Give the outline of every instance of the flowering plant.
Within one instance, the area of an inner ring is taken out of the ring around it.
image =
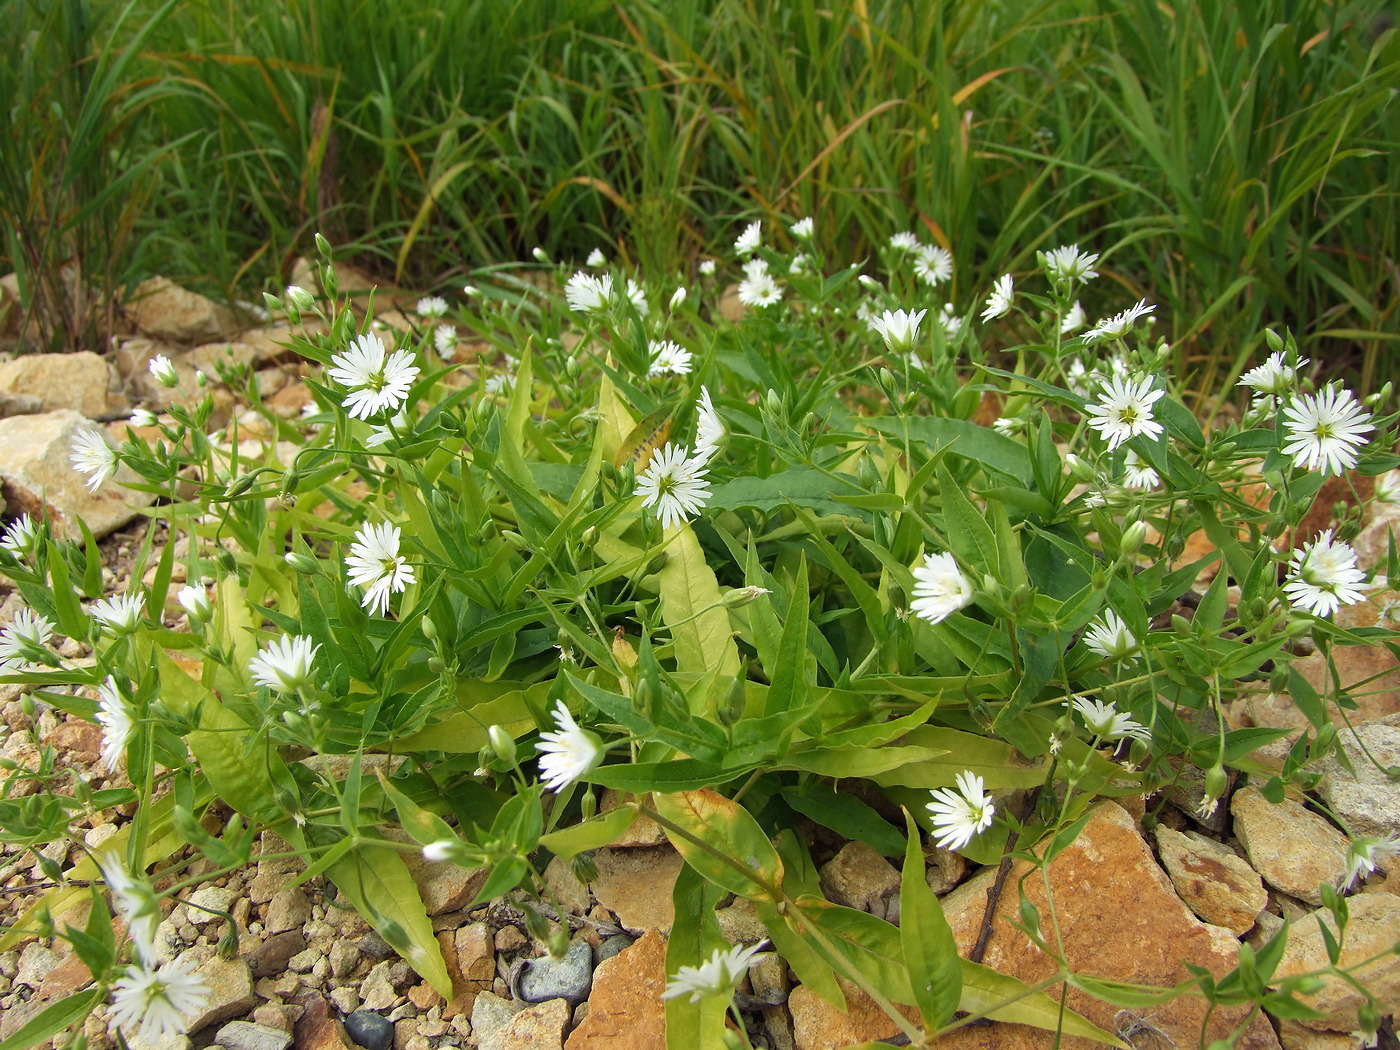
[[[36,845],[64,836],[76,811],[140,801],[104,857],[53,874],[65,892],[38,904],[4,942],[61,917],[79,880],[102,880],[136,938],[137,969],[121,977],[114,944],[89,962],[119,1027],[161,1033],[201,994],[184,972],[154,966],[137,918],[156,915],[151,879],[181,872],[171,853],[186,845],[226,872],[248,861],[254,830],[273,829],[345,898],[442,994],[452,985],[405,856],[486,868],[478,902],[518,890],[541,931],[544,859],[578,857],[612,841],[639,812],[658,822],[695,875],[676,920],[699,928],[666,1008],[677,1033],[723,1023],[705,1000],[729,997],[753,952],[727,953],[706,915],[721,892],[747,897],[800,980],[834,1002],[846,977],[922,1039],[891,1002],[917,1006],[926,1034],[946,1029],[958,1009],[1111,1041],[1112,1037],[1052,999],[957,955],[923,877],[924,839],[984,864],[1066,839],[1096,798],[1151,795],[1199,776],[1194,809],[1205,820],[1239,771],[1279,798],[1336,742],[1325,704],[1346,702],[1340,686],[1320,694],[1288,666],[1302,648],[1365,643],[1378,635],[1330,619],[1373,584],[1354,547],[1361,506],[1343,506],[1332,529],[1298,535],[1327,478],[1395,469],[1387,392],[1363,401],[1336,385],[1309,393],[1292,339],[1270,335],[1273,358],[1241,379],[1259,396],[1241,415],[1202,426],[1173,388],[1145,301],[1089,327],[1079,300],[1100,261],[1070,245],[1042,255],[1045,280],[1000,278],[979,313],[933,294],[953,280],[949,253],[906,234],[891,240],[885,284],[850,268],[829,273],[800,222],[801,259],[768,247],[756,222],[734,244],[742,321],[713,315],[720,288],[704,274],[686,295],[611,273],[569,275],[560,297],[524,281],[476,287],[460,317],[488,349],[471,362],[443,360],[437,301],[418,304],[428,324],[391,336],[341,297],[323,243],[322,301],[296,290],[310,400],[301,418],[283,418],[244,380],[260,440],[210,431],[211,399],[181,405],[114,448],[97,432],[81,435],[72,460],[97,489],[121,462],[167,499],[153,514],[186,545],[148,543],[152,580],[104,598],[98,549],[21,520],[0,539],[0,564],[30,608],[0,635],[3,675],[63,710],[99,720],[114,785],[43,806],[0,801],[6,837]],[[821,899],[804,820],[904,860],[903,925]],[[1286,731],[1238,724],[1231,705],[1265,685],[1294,696],[1310,724],[1277,770],[1252,755]],[[57,656],[56,633],[91,646],[89,663]],[[1003,354],[990,341],[1006,329],[1037,335]],[[1354,879],[1382,850],[1358,844]],[[1296,983],[1270,994],[1286,1010]],[[998,800],[1033,791],[1029,807]],[[211,829],[219,803],[235,815]]]

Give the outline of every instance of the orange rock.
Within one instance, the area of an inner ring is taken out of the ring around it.
[[[654,928],[630,946],[599,965],[595,972],[587,1017],[570,1035],[565,1045],[566,1050],[665,1050],[665,1015],[661,996],[666,984],[666,939]]]

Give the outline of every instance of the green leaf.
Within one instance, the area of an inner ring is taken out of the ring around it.
[[[907,428],[908,435],[921,442],[931,451],[943,449],[1029,485],[1033,477],[1028,450],[1019,442],[968,420],[929,416],[917,417],[879,417],[863,420],[864,424],[877,431],[903,439]],[[1060,399],[1072,404],[1075,400],[1064,391],[1049,387]],[[1025,383],[1028,377],[1014,376],[1016,382]]]
[[[953,552],[977,573],[990,573],[1000,581],[999,559],[997,541],[982,512],[971,503],[960,486],[941,462],[938,467],[939,493],[946,525],[945,538]]]
[[[754,818],[741,806],[709,789],[654,796],[655,809],[667,821],[681,829],[682,834],[670,827],[665,828],[668,838],[689,864],[709,880],[731,892],[750,899],[775,903],[780,902],[783,865],[775,849]]]
[[[421,807],[394,785],[379,767],[374,770],[379,782],[387,797],[394,805],[401,825],[416,842],[425,846],[435,842],[458,840],[457,833],[440,817]]]
[[[724,949],[729,946],[721,933],[715,913],[725,893],[688,866],[681,869],[673,889],[675,919],[667,943],[666,974],[674,974],[683,966],[699,966],[708,960],[715,949]],[[693,1004],[687,995],[665,1000],[667,1050],[724,1050],[727,1002],[721,996],[707,996]]]
[[[868,913],[834,904],[819,897],[804,896],[798,898],[793,909],[800,917],[804,932],[809,936],[815,947],[849,977],[867,989],[874,988],[892,1002],[912,1004],[913,996],[909,973],[904,960],[900,931],[888,922]]]
[[[705,508],[710,512],[752,509],[767,513],[788,509],[792,505],[808,508],[820,515],[840,515],[865,519],[871,515],[849,499],[859,499],[866,492],[852,480],[811,467],[792,468],[764,478],[747,476],[737,478],[713,487]]]
[[[733,781],[749,772],[749,767],[723,769],[711,763],[695,759],[676,759],[669,761],[609,765],[596,768],[583,776],[584,780],[600,786],[637,793],[691,791],[717,786]]]
[[[808,661],[809,583],[805,557],[799,557],[797,574],[790,586],[790,596],[780,638],[776,665],[764,668],[771,684],[767,691],[764,712],[765,716],[775,715],[805,705],[810,691],[807,670]]]
[[[791,968],[804,987],[808,988],[838,1010],[846,1010],[846,1000],[830,963],[815,951],[809,939],[797,930],[790,911],[788,917],[779,914],[772,904],[758,902],[756,906],[757,914],[764,923],[775,950]]]
[[[327,875],[358,911],[444,999],[452,995],[451,981],[429,918],[418,890],[400,853],[395,848],[362,841],[345,857],[327,868]]]
[[[0,1050],[24,1050],[46,1040],[91,1013],[104,996],[102,987],[94,987],[56,1001],[33,1017],[0,1044]]]
[[[775,768],[793,768],[837,778],[861,777],[870,778],[880,774],[889,774],[902,767],[936,761],[948,754],[944,749],[915,746],[860,747],[837,749],[821,746],[810,750],[790,752],[775,762]]]
[[[907,845],[902,873],[900,895],[900,938],[915,1004],[919,1009],[926,1031],[933,1031],[947,1023],[958,1008],[961,998],[961,970],[958,949],[950,927],[939,902],[926,880],[925,860],[918,827],[906,810]]]
[[[56,541],[49,539],[47,543],[47,558],[58,627],[63,634],[73,639],[87,639],[89,632],[89,621],[72,586],[67,563],[62,550]]]
[[[903,737],[902,744],[942,751],[942,756],[903,766],[871,777],[878,785],[920,788],[934,788],[954,785],[958,773],[969,770],[982,776],[988,789],[1027,788],[1039,785],[1044,779],[1044,762],[1028,762],[1012,747],[1001,741],[945,727],[925,726],[914,729]]]
[[[541,836],[540,845],[556,856],[568,859],[580,853],[606,846],[624,833],[638,815],[629,805],[621,805],[582,822]]]
[[[474,899],[466,907],[472,908],[514,890],[522,882],[530,867],[529,862],[524,856],[512,855],[493,864],[490,874]]]
[[[657,574],[662,620],[671,630],[676,670],[698,672],[715,671],[720,675],[735,676],[739,666],[738,652],[732,637],[730,622],[716,578],[692,529],[687,526],[673,531],[668,538],[666,563]]]
[[[792,809],[847,838],[863,841],[886,857],[899,857],[905,852],[905,841],[898,831],[866,803],[852,795],[836,791],[822,784],[808,783],[801,787],[781,791],[781,796]]]
[[[1019,979],[998,972],[990,967],[961,959],[963,993],[958,1008],[968,1013],[985,1014],[995,1020],[1032,1026],[1053,1032],[1062,1031],[1068,1035],[1080,1036],[1127,1050],[1127,1045],[1110,1033],[1094,1025],[1073,1010],[1062,1009],[1060,1003],[1044,992],[1033,992]]]

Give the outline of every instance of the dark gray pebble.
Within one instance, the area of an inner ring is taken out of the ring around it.
[[[366,1010],[356,1010],[345,1019],[345,1031],[355,1043],[366,1050],[388,1050],[392,1046],[394,1033],[394,1024],[386,1018],[375,1012]]]
[[[588,942],[577,937],[570,945],[564,957],[558,960],[545,956],[528,961],[519,974],[517,989],[519,999],[531,1003],[540,1003],[559,998],[567,1000],[571,1006],[576,1006],[587,998],[591,988],[593,968],[592,952]]]
[[[600,964],[607,959],[614,957],[633,943],[633,939],[624,934],[618,934],[607,938],[601,942],[596,951],[595,965]]]

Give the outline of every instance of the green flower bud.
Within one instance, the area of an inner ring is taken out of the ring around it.
[[[328,263],[332,257],[332,249],[329,241],[320,233],[316,232],[314,235],[314,242],[318,255]]]
[[[488,737],[492,749],[496,757],[508,765],[513,767],[517,761],[517,751],[515,741],[502,725],[494,724],[488,728]]]
[[[312,575],[319,572],[319,563],[314,559],[300,552],[292,551],[284,554],[284,562],[290,566],[296,571],[306,575]]]
[[[1134,522],[1125,529],[1121,537],[1120,548],[1124,555],[1129,556],[1136,554],[1144,542],[1147,532],[1147,526],[1145,522],[1140,520]]]

